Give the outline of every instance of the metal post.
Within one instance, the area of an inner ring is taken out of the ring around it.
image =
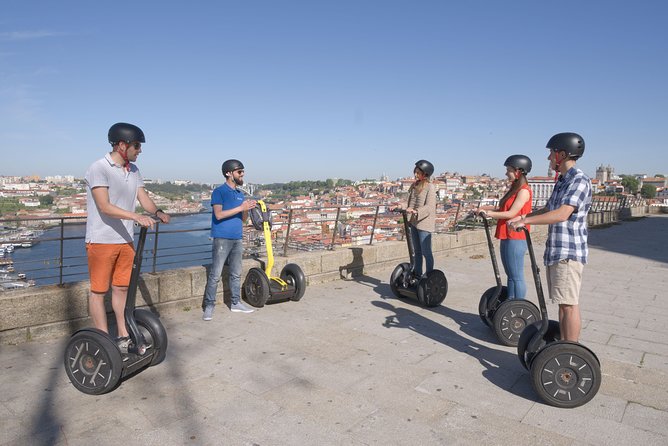
[[[331,242],[330,249],[334,249],[334,243],[335,241],[338,224],[338,222],[340,214],[340,207],[338,207],[335,221],[334,225],[332,238]]]
[[[287,257],[288,255],[288,247],[290,230],[292,221],[293,211],[291,208],[289,211],[287,227],[286,235],[284,245],[284,256]]]
[[[158,240],[159,229],[160,223],[156,221],[154,236],[153,257],[152,272],[155,273],[156,271],[157,258]]]
[[[60,218],[60,245],[59,268],[59,285],[63,285],[63,268],[64,246],[64,218]]]
[[[379,207],[381,206],[376,206],[376,210],[372,228],[371,232],[370,237],[369,245],[372,245],[378,216],[379,212]]]
[[[461,200],[458,204],[458,205],[454,221],[453,226],[453,231],[456,232],[456,230],[459,212],[460,212],[461,204]]]

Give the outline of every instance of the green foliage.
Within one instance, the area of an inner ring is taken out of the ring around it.
[[[49,195],[44,195],[46,196],[40,196],[39,198],[40,206],[43,207],[48,207],[52,205],[54,201],[53,196]]]
[[[171,200],[176,200],[185,198],[190,199],[191,194],[199,194],[203,192],[210,192],[211,186],[194,183],[187,185],[177,185],[170,182],[166,182],[162,184],[157,184],[151,183],[144,186],[146,190]]]
[[[294,197],[302,195],[307,195],[313,192],[321,192],[331,190],[335,187],[352,185],[354,181],[342,179],[332,180],[334,179],[328,179],[324,181],[314,180],[298,181],[294,181],[286,183],[274,183],[262,185],[258,185],[257,190],[271,190],[273,196],[278,198],[285,197]]]
[[[655,177],[661,178],[665,178],[665,175],[661,174],[655,174]]]
[[[622,180],[621,183],[627,192],[633,194],[637,193],[639,187],[639,183],[638,179],[632,176],[622,176]]]
[[[24,206],[20,204],[17,198],[0,198],[0,214],[10,213],[14,213],[24,208]]]
[[[641,195],[643,198],[647,198],[651,199],[656,197],[656,190],[657,190],[656,186],[649,184],[644,184],[641,189]]]

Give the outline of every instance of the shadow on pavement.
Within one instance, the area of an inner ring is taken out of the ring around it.
[[[590,228],[588,242],[590,247],[632,256],[640,257],[664,263],[668,263],[668,220],[668,215],[659,215],[641,218],[635,220],[627,220],[606,228]]]

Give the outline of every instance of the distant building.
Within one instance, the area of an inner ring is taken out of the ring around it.
[[[654,186],[658,189],[662,189],[666,187],[666,178],[660,177],[645,177],[640,180],[639,188],[640,187],[644,185],[652,185]]]
[[[533,201],[532,208],[541,208],[546,205],[554,187],[555,182],[553,177],[529,177],[527,180],[533,196]]]
[[[615,178],[614,168],[609,165],[605,166],[602,165],[597,168],[596,173],[596,178],[602,183],[604,183]]]

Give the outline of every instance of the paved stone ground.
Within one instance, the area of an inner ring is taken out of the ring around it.
[[[584,319],[582,342],[594,350],[602,361],[603,381],[599,393],[589,404],[575,409],[557,409],[540,402],[531,387],[528,374],[519,363],[515,349],[498,345],[487,327],[478,319],[477,306],[481,293],[494,283],[489,257],[468,256],[437,258],[437,267],[445,270],[451,287],[444,306],[430,310],[392,296],[388,283],[389,269],[348,280],[311,286],[301,302],[270,305],[249,315],[233,314],[219,304],[212,322],[202,322],[200,309],[163,317],[170,343],[167,360],[123,382],[113,393],[91,397],[74,390],[63,369],[62,356],[67,339],[0,347],[0,444],[63,445],[95,444],[184,445],[386,445],[390,444],[583,445],[668,445],[668,311],[666,287],[668,283],[668,217],[655,216],[590,232],[591,259],[584,276],[582,311]],[[548,306],[552,319],[557,317],[556,307]],[[536,301],[533,286],[528,297]]]

